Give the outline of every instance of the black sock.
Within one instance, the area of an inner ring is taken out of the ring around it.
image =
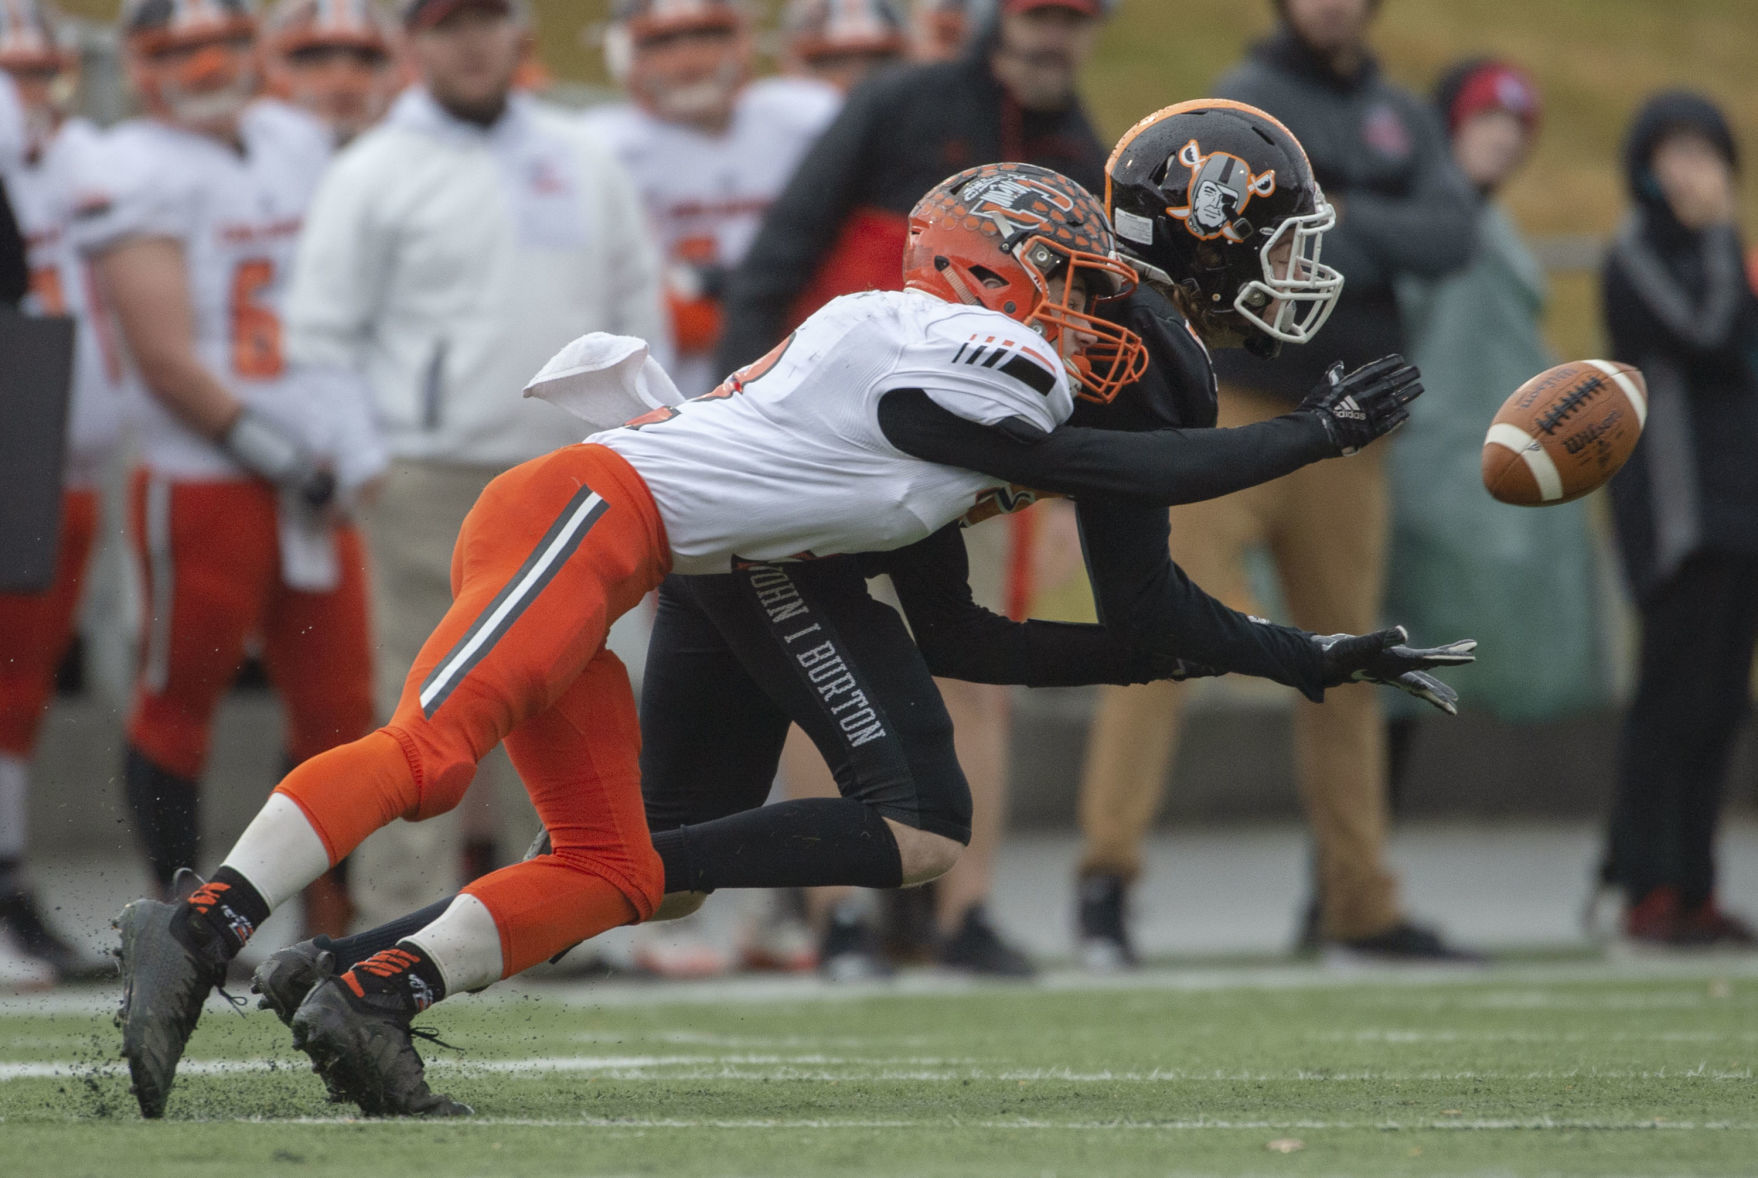
[[[162,888],[169,889],[177,869],[194,865],[199,837],[199,798],[196,781],[176,775],[154,764],[136,748],[127,749],[125,768],[125,795],[152,869]]]
[[[764,888],[844,885],[892,889],[902,884],[901,858],[896,841],[883,817],[862,802],[844,798],[814,798],[784,801],[707,822],[653,833],[653,843],[665,866],[665,891],[712,891],[719,888]]]
[[[270,906],[250,882],[231,868],[222,866],[208,882],[192,893],[187,902],[193,919],[202,922],[217,939],[227,960],[236,955],[270,913]]]
[[[372,929],[345,937],[329,939],[324,946],[333,953],[337,972],[343,972],[382,951],[394,947],[404,938],[423,928],[444,913],[455,897],[449,897],[406,916],[398,918]]]
[[[407,1014],[417,1014],[446,996],[443,979],[437,966],[422,949],[408,941],[401,941],[394,946],[375,954],[341,975],[341,981],[357,997],[364,998],[375,994],[392,996]]]

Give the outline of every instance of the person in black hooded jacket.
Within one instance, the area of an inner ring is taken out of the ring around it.
[[[1758,300],[1748,282],[1735,218],[1737,150],[1723,114],[1706,98],[1672,91],[1649,100],[1626,136],[1625,166],[1635,208],[1606,259],[1603,275],[1604,312],[1614,357],[1643,370],[1650,399],[1644,439],[1610,486],[1623,563],[1642,621],[1637,687],[1625,720],[1605,879],[1624,892],[1624,933],[1637,941],[1671,944],[1758,943],[1752,929],[1716,906],[1714,842],[1731,745],[1747,709],[1749,676],[1758,635],[1758,323]]]

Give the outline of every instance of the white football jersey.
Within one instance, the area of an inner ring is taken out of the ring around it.
[[[120,436],[123,417],[122,363],[111,324],[105,314],[91,268],[75,247],[71,231],[85,181],[101,164],[101,132],[87,120],[73,119],[64,124],[40,154],[25,159],[6,177],[7,193],[25,240],[31,287],[24,308],[34,314],[72,316],[78,322],[68,425],[66,481],[73,484],[90,483]]]
[[[181,245],[185,258],[198,358],[242,401],[295,432],[317,453],[332,454],[338,449],[336,416],[319,405],[299,375],[288,368],[283,351],[282,304],[304,213],[331,153],[330,135],[314,118],[277,101],[260,99],[245,110],[240,127],[242,150],[155,119],[141,117],[116,126],[105,138],[103,167],[79,217],[77,240],[86,253],[99,253],[130,238],[170,238]],[[140,454],[145,465],[172,477],[196,479],[248,478],[248,474],[206,438],[187,428],[158,400],[143,391],[136,397]]]
[[[635,181],[676,286],[687,295],[693,272],[703,268],[729,270],[740,263],[755,237],[767,209],[785,188],[801,158],[840,109],[842,94],[824,83],[801,78],[770,78],[751,83],[740,91],[728,129],[718,136],[661,119],[633,102],[597,107],[584,113],[585,124],[609,145]],[[714,372],[710,353],[685,353],[670,371],[679,388],[690,397],[711,390],[726,373]]]
[[[1065,368],[1043,337],[996,311],[950,304],[922,292],[868,292],[836,298],[813,315],[783,344],[711,394],[654,412],[587,439],[615,450],[632,464],[653,495],[671,546],[674,572],[721,574],[743,562],[797,559],[900,548],[959,518],[1006,481],[973,471],[923,461],[897,449],[885,437],[878,422],[878,402],[890,390],[921,389],[940,406],[971,421],[990,426],[1016,416],[1048,432],[1072,413],[1073,399]]]

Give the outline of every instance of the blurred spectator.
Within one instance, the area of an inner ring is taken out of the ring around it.
[[[817,79],[846,94],[875,71],[903,60],[911,45],[902,16],[892,0],[791,0],[782,18],[783,68],[786,73]]]
[[[393,50],[394,29],[373,0],[281,0],[268,16],[265,59],[269,91],[308,111],[331,128],[338,146],[344,145],[382,117],[403,80]]]
[[[411,0],[402,8],[409,52],[420,83],[400,95],[386,119],[350,145],[323,180],[301,238],[288,309],[289,350],[295,359],[321,368],[375,408],[394,462],[369,518],[378,601],[379,706],[388,715],[423,640],[450,603],[450,553],[459,525],[488,480],[512,465],[580,438],[579,423],[558,408],[519,397],[524,384],[560,346],[586,331],[603,330],[650,338],[665,352],[668,332],[659,290],[660,269],[637,193],[623,169],[579,120],[512,89],[529,40],[526,11],[506,0]],[[462,868],[458,817],[397,825],[369,840],[354,857],[363,917],[376,923],[455,889]],[[512,782],[509,764],[498,754],[485,761],[479,780]]]
[[[1527,73],[1505,62],[1478,58],[1447,70],[1434,95],[1451,140],[1453,159],[1482,200],[1477,219],[1477,247],[1467,267],[1434,281],[1410,277],[1398,283],[1412,360],[1421,369],[1428,394],[1390,454],[1394,533],[1386,612],[1422,635],[1485,634],[1485,657],[1455,679],[1468,705],[1516,722],[1542,721],[1603,702],[1609,673],[1599,631],[1598,576],[1586,502],[1540,511],[1508,510],[1481,493],[1480,450],[1485,426],[1512,390],[1556,362],[1539,331],[1546,295],[1543,273],[1496,196],[1527,159],[1540,123],[1539,95]],[[1395,783],[1417,719],[1392,699],[1392,779]]]
[[[1108,0],[1005,0],[957,60],[889,71],[855,91],[769,212],[729,291],[727,328],[715,367],[727,372],[764,354],[805,314],[833,297],[862,289],[900,289],[907,212],[924,192],[958,169],[989,160],[1018,160],[1052,168],[1098,191],[1106,154],[1075,94],[1076,77],[1094,45]],[[954,722],[958,756],[972,787],[975,813],[971,845],[956,866],[934,884],[937,934],[927,950],[943,963],[982,973],[1021,975],[1032,973],[1030,960],[1000,937],[985,914],[994,852],[1005,816],[1009,695],[1004,687],[939,680]],[[1004,609],[1010,532],[1006,521],[991,521],[968,532],[972,581],[979,604]],[[868,972],[871,938],[849,910],[832,921],[821,956],[828,973],[845,976]],[[805,747],[796,734],[786,766],[791,788]],[[828,776],[814,759],[814,775]]]
[[[331,147],[321,126],[300,111],[257,94],[257,25],[242,0],[185,5],[129,0],[120,19],[126,68],[147,112],[110,132],[74,223],[81,246],[91,256],[146,395],[138,400],[138,467],[131,484],[130,522],[146,598],[141,664],[127,733],[126,794],[154,873],[163,889],[198,856],[200,822],[197,783],[208,753],[214,713],[254,636],[288,711],[286,754],[296,763],[372,728],[364,548],[348,516],[357,492],[384,462],[368,417],[288,363],[282,348],[282,304],[299,225]]]
[[[935,62],[951,60],[961,56],[975,32],[989,20],[994,0],[913,0],[911,8],[911,57],[920,62]]]
[[[1,170],[0,210],[0,305],[15,306],[22,297],[28,314],[75,316],[79,324],[68,423],[57,561],[53,585],[39,594],[0,594],[0,984],[51,984],[59,978],[108,973],[102,961],[86,958],[50,929],[30,891],[23,867],[27,849],[29,766],[54,687],[56,671],[69,646],[99,515],[98,478],[118,439],[122,417],[116,356],[105,351],[91,279],[70,238],[82,174],[91,171],[100,133],[87,121],[69,117],[68,106],[77,85],[78,59],[62,43],[56,17],[32,0],[21,0],[0,11],[0,71],[20,100],[23,157]]]
[[[613,59],[633,101],[588,110],[585,125],[607,142],[631,176],[665,256],[667,300],[679,357],[670,374],[686,397],[709,392],[726,375],[712,362],[722,320],[722,301],[729,271],[744,257],[766,211],[786,185],[801,157],[835,115],[841,101],[832,87],[793,77],[751,80],[753,45],[749,15],[741,0],[706,0],[681,8],[646,0],[623,0],[609,35]]]
[[[1405,347],[1393,282],[1402,275],[1438,276],[1465,263],[1471,251],[1477,202],[1448,157],[1446,142],[1427,104],[1384,79],[1365,39],[1376,0],[1278,0],[1279,28],[1215,86],[1217,95],[1258,106],[1283,121],[1305,147],[1338,219],[1324,239],[1325,261],[1347,276],[1342,296],[1318,340],[1281,351],[1254,347],[1217,353],[1220,427],[1236,426],[1286,413],[1339,360],[1348,370]],[[1289,617],[1296,625],[1321,631],[1368,632],[1378,625],[1388,526],[1384,446],[1342,462],[1320,464],[1233,496],[1172,511],[1173,558],[1196,582],[1237,605],[1246,603],[1243,560],[1247,547],[1263,542],[1275,562]],[[1316,841],[1319,935],[1335,955],[1356,954],[1384,960],[1429,960],[1462,957],[1433,932],[1406,919],[1385,856],[1388,820],[1385,735],[1377,693],[1338,693],[1323,705],[1295,702],[1296,778]],[[1086,844],[1080,868],[1080,931],[1083,955],[1096,964],[1127,958],[1127,947],[1109,943],[1140,865],[1140,850],[1171,764],[1187,687],[1175,682],[1104,690],[1083,774],[1080,809]]]
[[[1717,907],[1714,845],[1731,744],[1748,707],[1753,653],[1758,637],[1758,302],[1746,279],[1736,216],[1737,153],[1727,122],[1715,105],[1695,94],[1671,91],[1652,98],[1639,112],[1626,138],[1624,165],[1635,208],[1605,263],[1603,302],[1614,358],[1640,367],[1649,387],[1645,438],[1610,486],[1622,556],[1641,621],[1639,676],[1624,726],[1606,877],[1625,897],[1624,933],[1636,941],[1659,945],[1758,944],[1752,928]]]

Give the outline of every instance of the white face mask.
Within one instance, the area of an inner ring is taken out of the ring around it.
[[[1286,219],[1259,251],[1262,278],[1242,284],[1232,305],[1239,314],[1271,337],[1287,342],[1305,343],[1316,335],[1329,316],[1343,287],[1343,274],[1319,261],[1323,234],[1336,225],[1335,211],[1322,198],[1314,212]],[[1271,256],[1280,248],[1286,251],[1279,262]]]

